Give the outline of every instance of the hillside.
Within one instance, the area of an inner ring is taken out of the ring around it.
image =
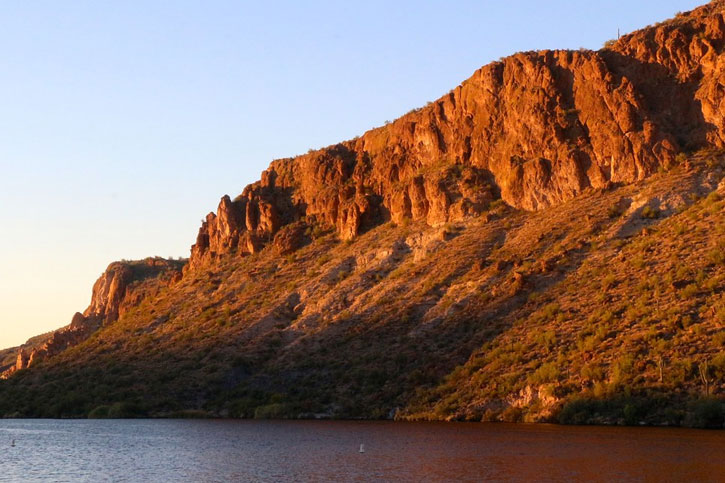
[[[600,51],[548,51],[520,53],[484,67],[442,98],[355,139],[290,159],[277,160],[235,199],[225,196],[202,225],[187,264],[159,259],[111,264],[94,287],[91,305],[67,327],[27,344],[0,381],[0,415],[73,417],[202,415],[244,417],[312,417],[491,420],[723,425],[722,393],[725,388],[725,186],[725,1],[716,1],[663,23],[625,36]]]

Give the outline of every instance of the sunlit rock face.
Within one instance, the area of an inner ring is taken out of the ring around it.
[[[500,198],[509,205],[526,210],[539,210],[571,199],[588,188],[602,188],[617,183],[632,183],[675,163],[676,154],[706,146],[725,146],[725,75],[723,1],[716,1],[671,21],[626,35],[602,51],[544,51],[519,53],[483,67],[445,96],[361,137],[299,156],[273,162],[257,182],[246,187],[236,201],[224,196],[215,214],[211,212],[203,223],[191,256],[191,269],[232,251],[244,256],[259,251],[284,226],[300,220],[334,229],[342,240],[350,240],[366,229],[385,221],[425,220],[432,227],[483,213],[491,201]]]

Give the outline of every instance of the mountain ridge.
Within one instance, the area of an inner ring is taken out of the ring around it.
[[[480,69],[445,96],[382,127],[368,131],[359,138],[293,158],[277,160],[233,202],[222,200],[216,214],[208,215],[191,253],[191,268],[203,258],[234,249],[253,254],[284,225],[308,217],[334,228],[346,241],[380,222],[424,219],[433,226],[481,214],[489,202],[499,197],[513,207],[533,210],[573,198],[587,188],[601,188],[616,182],[633,182],[675,163],[675,157],[684,149],[694,150],[707,146],[724,147],[725,137],[721,52],[725,38],[721,2],[713,2],[675,20],[622,37],[609,48],[598,51],[549,51],[518,53]],[[460,182],[449,183],[451,170],[463,170]]]
[[[21,350],[14,364],[6,363],[0,388],[0,414],[74,416],[206,414],[246,417],[394,417],[406,419],[489,419],[585,422],[629,421],[652,409],[645,422],[679,424],[692,417],[701,379],[707,381],[705,397],[722,390],[725,359],[718,350],[723,326],[722,210],[725,122],[725,2],[718,0],[661,24],[626,35],[599,51],[546,51],[519,53],[485,66],[442,98],[357,138],[293,158],[277,160],[235,199],[225,196],[203,222],[187,263],[160,259],[112,264],[95,285],[90,307],[67,327]],[[695,249],[672,245],[688,264],[672,265],[668,255],[637,266],[624,265],[615,255],[660,240],[688,215]],[[623,272],[613,281],[602,271],[590,276],[591,286],[604,287],[605,299],[590,293],[593,320],[566,289],[605,255]],[[615,288],[626,286],[663,302],[672,315],[642,302],[642,307],[626,307]],[[611,343],[618,340],[637,349],[627,362],[614,357]],[[665,365],[686,365],[682,378],[670,381]],[[643,336],[637,329],[637,317],[657,320]],[[524,340],[539,331],[525,351],[511,337]],[[648,271],[642,286],[630,283]],[[680,354],[679,340],[692,354]],[[648,345],[660,347],[655,358]]]

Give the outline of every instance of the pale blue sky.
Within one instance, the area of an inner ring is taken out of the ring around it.
[[[581,1],[401,1],[329,2],[159,1],[0,0],[0,296],[0,347],[16,345],[33,335],[66,325],[75,311],[82,311],[89,302],[92,283],[112,260],[150,256],[187,256],[202,217],[215,208],[222,194],[236,195],[273,160],[350,138],[442,95],[488,62],[517,51],[550,48],[599,48],[606,39],[658,21],[703,3],[689,0]]]

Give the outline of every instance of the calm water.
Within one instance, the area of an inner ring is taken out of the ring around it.
[[[483,480],[690,481],[725,481],[725,432],[648,428],[568,427],[533,425],[416,423],[371,422],[148,420],[0,420],[0,481],[330,481],[479,481]],[[361,442],[366,453],[358,453]]]

